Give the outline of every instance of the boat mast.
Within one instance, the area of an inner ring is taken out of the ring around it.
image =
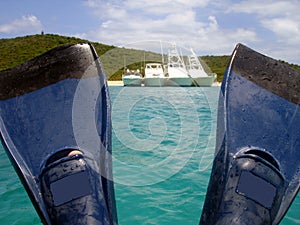
[[[164,57],[163,52],[162,41],[160,41],[161,53],[162,59],[162,63],[164,66]]]
[[[197,69],[201,70],[205,71],[204,70],[199,60],[197,55],[195,53],[191,47],[190,52],[191,50],[191,55],[189,57],[190,68],[193,69]]]
[[[181,57],[180,56],[176,47],[176,43],[174,43],[173,42],[171,50],[170,48],[169,50],[168,59],[168,63],[176,67],[181,67],[185,68],[185,65]]]
[[[125,56],[124,54],[123,63],[124,65],[123,68],[124,75],[126,72],[126,67],[125,69],[126,65],[126,61]]]
[[[183,57],[182,49],[180,47],[180,53],[179,57],[181,60],[183,67],[184,68],[186,69],[186,67]]]

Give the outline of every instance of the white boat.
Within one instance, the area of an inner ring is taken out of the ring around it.
[[[144,86],[158,86],[158,87],[166,85],[165,84],[165,80],[166,80],[163,69],[162,64],[158,63],[147,63],[145,66],[145,75],[143,80],[144,82]]]
[[[126,86],[141,86],[142,82],[142,76],[140,72],[140,70],[132,71],[128,69],[125,71],[127,72],[122,75],[122,77],[123,85]]]
[[[216,78],[216,76],[215,74],[211,75],[208,75],[203,68],[198,58],[194,52],[192,48],[191,50],[191,55],[188,56],[188,64],[187,69],[188,73],[193,79],[193,85],[198,86],[212,86],[212,85]]]
[[[175,43],[170,50],[169,48],[168,57],[168,61],[166,66],[166,70],[167,82],[164,84],[167,86],[191,86],[193,81],[193,80],[189,75],[186,69],[186,67],[183,60],[180,56],[178,52]]]

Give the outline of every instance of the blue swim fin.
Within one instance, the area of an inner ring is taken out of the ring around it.
[[[0,126],[1,138],[6,151],[26,190],[41,219],[44,224],[104,224],[108,225],[117,224],[117,218],[112,175],[111,140],[111,111],[107,83],[98,57],[95,50],[91,44],[70,44],[53,49],[19,66],[0,72]]]
[[[200,222],[201,225],[226,224],[277,224],[281,221],[299,190],[300,182],[300,80],[300,71],[296,70],[285,64],[254,51],[239,43],[234,51],[224,76],[219,99],[216,152],[209,184]]]

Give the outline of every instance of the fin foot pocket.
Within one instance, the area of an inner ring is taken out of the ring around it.
[[[300,188],[299,171],[300,166],[299,162],[300,154],[299,148],[300,138],[299,132],[300,118],[300,102],[299,87],[293,84],[299,84],[300,78],[300,72],[286,64],[259,53],[239,43],[234,50],[224,75],[219,97],[216,143],[216,151],[209,183],[200,221],[200,225],[227,224],[253,224],[257,225],[274,224],[279,224],[291,205]]]
[[[102,224],[103,219],[99,220],[99,217],[105,217],[106,213],[102,213],[106,210],[103,206],[103,195],[98,193],[93,183],[98,181],[97,177],[85,161],[84,155],[81,151],[73,149],[66,149],[52,155],[47,161],[44,169],[41,175],[41,188],[44,200],[46,202],[48,213],[53,224]],[[98,187],[102,187],[99,184]]]
[[[62,150],[56,153],[49,157],[49,158],[46,162],[46,167],[53,163],[54,162],[59,160],[67,156],[70,156],[78,154],[79,155],[80,155],[84,154],[80,151],[76,149],[66,149]]]
[[[272,165],[277,169],[280,170],[279,165],[278,163],[272,155],[264,151],[256,149],[251,149],[249,150],[244,152],[244,154],[248,154],[256,156],[261,159],[264,160]]]
[[[280,206],[280,203],[284,193],[284,178],[278,170],[279,166],[274,158],[266,152],[256,149],[249,149],[242,153],[238,152],[233,158],[230,167],[222,201],[220,205],[218,219],[216,224],[271,224],[275,217]]]

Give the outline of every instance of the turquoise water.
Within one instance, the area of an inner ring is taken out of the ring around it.
[[[216,122],[217,104],[219,87],[205,88],[187,88],[171,87],[161,88],[131,87],[115,87],[111,86],[110,91],[112,102],[113,132],[113,159],[115,186],[119,225],[198,225],[204,200],[214,153]],[[0,224],[22,224],[26,225],[41,224],[35,211],[8,159],[0,144]],[[299,194],[281,224],[286,225],[300,224],[300,198]]]

